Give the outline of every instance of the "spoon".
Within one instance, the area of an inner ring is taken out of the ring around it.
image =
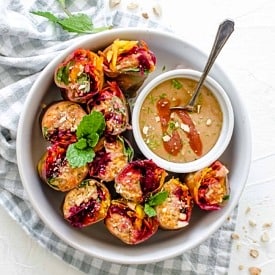
[[[190,112],[196,111],[195,103],[198,95],[206,77],[208,74],[218,55],[228,39],[234,29],[234,22],[230,20],[224,20],[220,25],[217,32],[214,43],[213,45],[208,59],[201,76],[194,91],[190,100],[188,104],[184,106],[176,106],[170,107],[170,110],[186,110]]]

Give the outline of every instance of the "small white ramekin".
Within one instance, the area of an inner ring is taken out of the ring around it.
[[[161,83],[167,80],[175,78],[186,78],[198,81],[201,75],[201,72],[189,69],[176,69],[174,70],[168,71],[159,75],[152,80],[141,90],[136,99],[132,113],[132,122],[133,134],[138,147],[142,153],[146,158],[151,159],[160,167],[168,171],[176,173],[187,173],[197,171],[212,164],[215,160],[219,159],[226,149],[231,139],[234,126],[234,115],[232,105],[226,92],[211,76],[207,76],[204,82],[204,84],[213,94],[216,98],[221,108],[223,116],[223,122],[220,134],[218,140],[209,152],[198,159],[190,162],[180,163],[170,162],[160,157],[150,150],[150,149],[144,141],[142,135],[139,125],[139,117],[143,102],[152,89],[153,89]]]

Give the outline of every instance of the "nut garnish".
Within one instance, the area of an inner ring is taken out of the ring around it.
[[[153,11],[155,15],[160,17],[162,15],[162,11],[161,7],[158,3],[153,6]]]
[[[244,268],[244,266],[243,265],[239,265],[239,270],[243,270]]]
[[[127,6],[128,9],[131,10],[137,9],[139,5],[138,4],[137,2],[130,2]]]
[[[272,222],[267,223],[263,224],[263,228],[268,228],[272,227]]]
[[[246,209],[245,214],[248,214],[251,210],[252,209],[248,206]]]
[[[166,135],[162,137],[163,141],[166,142],[170,141],[171,137],[168,135]]]
[[[259,254],[258,250],[254,249],[251,249],[250,252],[250,256],[254,258],[256,258],[260,255]]]
[[[209,117],[206,121],[206,125],[209,126],[212,124],[212,121]]]
[[[264,242],[268,242],[270,238],[268,233],[267,232],[263,232],[263,233],[261,237],[261,241]]]
[[[143,18],[148,19],[149,19],[149,17],[148,13],[144,12],[143,11],[142,16]]]
[[[249,220],[249,224],[251,227],[255,227],[256,226],[256,222],[253,220]]]
[[[112,8],[113,8],[120,4],[121,0],[109,0],[109,7]]]
[[[237,240],[241,237],[236,233],[232,233],[231,235],[231,239],[236,240]]]
[[[257,267],[250,267],[249,270],[250,275],[260,275],[261,273],[261,269]]]

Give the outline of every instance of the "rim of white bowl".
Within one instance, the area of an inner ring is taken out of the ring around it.
[[[208,75],[203,83],[213,94],[216,98],[221,108],[223,115],[223,122],[220,135],[217,141],[211,150],[206,154],[200,158],[191,162],[181,163],[170,162],[160,157],[151,151],[143,139],[139,124],[139,116],[142,105],[145,99],[152,89],[159,85],[162,82],[170,79],[182,77],[198,81],[202,73],[192,69],[174,69],[161,74],[152,80],[141,90],[136,99],[132,115],[132,122],[133,134],[138,147],[146,158],[151,159],[160,167],[171,172],[180,173],[187,173],[196,171],[208,166],[220,157],[226,149],[232,137],[234,125],[234,114],[230,99],[225,91],[218,82]]]

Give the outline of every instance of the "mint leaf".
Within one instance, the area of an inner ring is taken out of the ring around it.
[[[168,196],[168,192],[166,191],[161,191],[163,192],[159,192],[149,198],[149,200],[145,203],[144,208],[144,212],[150,217],[156,216],[157,214],[154,208],[154,206],[160,205],[162,203],[166,200]]]
[[[156,216],[156,212],[155,209],[146,203],[144,207],[144,212],[145,212],[147,216],[152,217]]]
[[[156,206],[162,203],[166,200],[168,196],[168,192],[166,191],[161,191],[163,192],[159,192],[149,198],[148,203],[151,206]]]
[[[33,14],[47,18],[48,20],[52,22],[57,23],[59,19],[56,16],[49,12],[37,11],[31,11],[32,15]]]
[[[63,82],[66,85],[70,84],[69,83],[69,71],[72,66],[75,63],[73,62],[68,62],[68,64],[64,66],[60,66],[62,67],[58,68],[56,78],[57,81],[62,84]]]
[[[58,24],[65,30],[69,32],[80,33],[90,33],[97,32],[97,30],[93,28],[93,26],[92,22],[88,16],[89,15],[83,14],[79,14],[71,15],[67,17],[63,18],[57,18],[56,16],[49,12],[38,11],[34,11],[30,13],[32,13],[46,18],[50,21]]]
[[[67,7],[63,7],[64,12],[66,13],[68,17],[63,18],[59,18],[49,12],[39,11],[32,11],[31,13],[36,15],[41,16],[49,20],[50,21],[59,25],[66,31],[80,34],[87,33],[95,33],[110,29],[110,27],[104,27],[94,28],[93,25],[92,21],[89,17],[88,15],[80,13],[78,14],[72,14],[65,8]]]
[[[98,133],[91,133],[87,138],[88,145],[91,147],[95,147],[98,142],[100,137]]]
[[[70,144],[67,150],[66,155],[67,159],[69,163],[73,168],[85,166],[87,162],[92,162],[92,161],[95,155],[95,153],[92,148],[80,149],[79,150],[76,146],[76,143],[72,143],[74,144]]]
[[[102,113],[97,111],[93,111],[92,113],[83,117],[78,126],[76,132],[77,137],[77,141],[69,146],[66,153],[66,156],[70,165],[73,167],[80,167],[84,165],[89,162],[92,162],[95,154],[93,147],[95,147],[104,131],[106,125],[105,123],[105,119]]]
[[[56,22],[60,25],[61,25],[63,29],[69,32],[82,33],[92,33],[93,31],[93,25],[89,17],[85,14],[75,14],[63,19],[60,19]]]
[[[86,148],[87,146],[87,140],[83,138],[79,139],[76,143],[74,143],[76,148],[82,150]]]
[[[81,121],[77,128],[77,129],[76,133],[78,138],[84,137],[87,138],[90,134],[94,133],[98,133],[98,135],[101,135],[105,129],[106,124],[105,123],[105,119],[102,113],[97,111],[94,111],[88,115],[84,116]]]

